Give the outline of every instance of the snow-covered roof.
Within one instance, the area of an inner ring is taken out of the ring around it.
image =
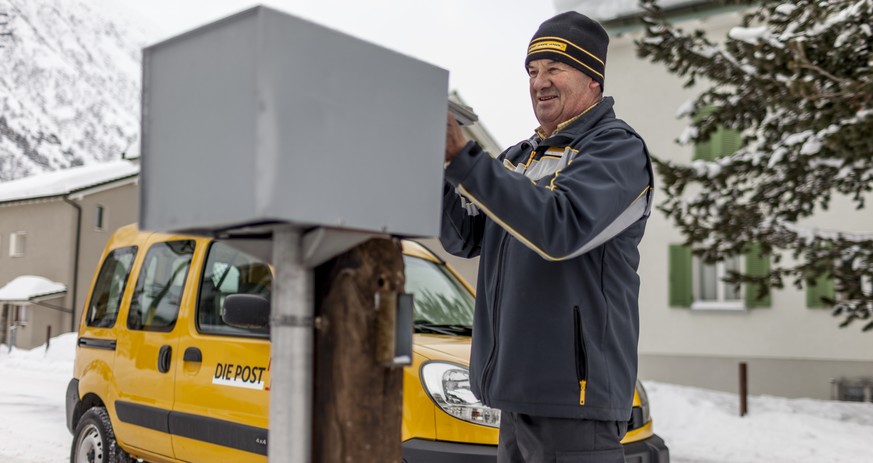
[[[640,12],[639,4],[639,0],[553,0],[557,11],[563,11],[574,10],[582,13],[596,20],[603,22],[631,15]],[[679,6],[689,6],[704,3],[711,3],[710,1],[704,0],[659,0],[658,5],[664,10]]]
[[[104,184],[136,176],[140,169],[139,165],[126,160],[119,160],[102,163],[96,163],[35,175],[21,179],[0,183],[0,203],[66,195]]]
[[[24,275],[15,278],[0,289],[0,302],[25,302],[33,300],[37,298],[52,295],[58,295],[65,292],[67,288],[64,284],[55,282],[43,277],[38,276]]]

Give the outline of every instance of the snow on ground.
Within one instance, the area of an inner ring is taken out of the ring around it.
[[[739,417],[738,395],[734,394],[647,381],[645,385],[651,402],[655,432],[665,440],[671,451],[671,463],[816,463],[873,462],[873,404],[801,399],[790,399],[767,396],[749,396],[747,417]]]
[[[56,463],[69,461],[71,436],[65,426],[65,394],[67,385],[72,376],[72,365],[75,351],[76,333],[68,333],[52,339],[48,351],[44,346],[28,351],[13,349],[10,353],[7,346],[0,344],[0,463]]]
[[[852,463],[873,461],[873,404],[867,404],[760,396],[749,397],[749,416],[738,417],[738,398],[732,394],[655,382],[646,382],[656,433],[665,439],[670,449],[672,463]],[[64,397],[67,384],[71,377],[76,335],[72,333],[53,338],[47,351],[44,346],[30,351],[14,350],[9,354],[7,346],[0,346],[0,463],[54,463],[68,461],[72,438],[65,425]]]

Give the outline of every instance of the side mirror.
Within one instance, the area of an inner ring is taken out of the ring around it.
[[[226,297],[224,301],[224,305],[221,316],[223,322],[228,325],[233,327],[247,329],[256,329],[268,327],[270,322],[271,303],[263,297],[257,295],[247,294],[233,294]]]

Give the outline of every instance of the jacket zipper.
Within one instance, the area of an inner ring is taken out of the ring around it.
[[[497,278],[495,286],[495,294],[492,312],[492,334],[493,341],[489,355],[484,367],[482,376],[480,380],[480,390],[482,394],[483,403],[487,403],[487,386],[493,366],[496,361],[499,330],[499,324],[500,304],[502,293],[502,277],[505,257],[508,241],[509,233],[504,231],[498,253]]]
[[[581,323],[582,321],[580,306],[574,306],[574,315],[575,347],[577,378],[579,382],[580,392],[580,405],[585,405],[585,401],[588,372],[588,363],[587,352],[585,346],[585,341]]]

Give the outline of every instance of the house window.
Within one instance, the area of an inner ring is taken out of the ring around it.
[[[741,256],[734,256],[712,264],[705,263],[700,258],[693,256],[690,248],[684,245],[671,245],[669,251],[669,304],[673,307],[681,307],[699,310],[742,310],[753,308],[770,306],[769,294],[762,295],[758,285],[745,284],[740,287],[724,282],[730,271],[741,271],[746,274],[763,276],[769,274],[769,256],[760,255],[759,245],[751,245],[748,252]]]
[[[29,313],[26,305],[12,305],[12,320],[13,324],[21,326],[26,326],[29,321]]]
[[[740,259],[737,255],[715,263],[705,263],[702,259],[695,257],[694,264],[696,270],[693,280],[695,291],[694,302],[691,308],[698,309],[744,309],[741,288],[723,281],[732,272],[740,271]]]
[[[834,400],[856,402],[873,402],[873,379],[869,378],[852,378],[850,379],[842,378],[833,381],[832,398]]]
[[[95,229],[98,231],[104,231],[105,229],[106,209],[101,205],[97,205],[95,212]]]
[[[26,243],[26,233],[22,231],[20,232],[14,232],[10,234],[9,255],[12,257],[22,257],[25,255]]]

